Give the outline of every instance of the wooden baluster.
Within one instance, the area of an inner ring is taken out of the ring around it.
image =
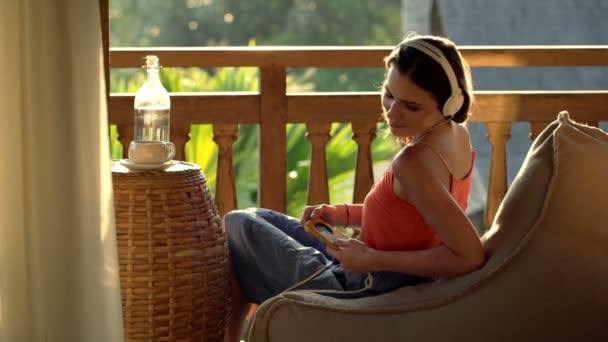
[[[487,137],[492,147],[491,157],[490,174],[486,212],[486,227],[490,227],[500,204],[505,196],[507,189],[507,174],[506,151],[506,146],[507,142],[510,138],[511,126],[511,122],[488,122],[487,127]]]
[[[239,128],[237,124],[215,124],[213,127],[213,140],[218,146],[218,162],[215,200],[221,217],[228,212],[237,208],[237,201],[235,181],[233,161],[233,143],[237,140]]]
[[[123,148],[122,158],[124,159],[128,158],[128,152],[129,146],[131,142],[134,138],[134,129],[133,120],[132,118],[128,124],[117,125],[117,132],[118,136],[117,139],[121,144]]]
[[[171,140],[175,145],[176,153],[174,159],[176,160],[185,161],[185,145],[190,139],[190,132],[191,126],[188,121],[183,121],[179,120],[174,116],[171,122],[171,130],[170,137],[171,135]]]
[[[354,190],[353,199],[353,203],[362,203],[372,186],[374,181],[371,146],[372,142],[376,136],[377,123],[375,121],[363,123],[357,122],[352,123],[353,137],[358,147],[355,174]]]
[[[286,134],[287,116],[286,71],[284,67],[273,66],[261,67],[260,78],[260,91],[261,95],[260,108],[260,132],[259,136],[260,142],[260,171],[259,202],[260,206],[282,212],[286,211],[286,197],[287,141]]]
[[[311,159],[311,163],[309,171],[309,178],[307,204],[309,205],[329,203],[329,196],[326,151],[326,144],[331,138],[330,133],[331,127],[331,123],[308,123],[306,137],[310,142],[312,146]]]
[[[551,122],[549,121],[542,121],[540,122],[529,122],[530,131],[529,136],[532,141],[534,141],[538,136]]]

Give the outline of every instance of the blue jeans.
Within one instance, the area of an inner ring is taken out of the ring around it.
[[[281,293],[286,289],[308,277],[326,265],[331,265],[318,275],[295,289],[349,291],[364,288],[367,275],[357,275],[346,272],[332,257],[326,254],[326,247],[321,241],[305,232],[299,220],[275,211],[259,208],[250,209],[233,211],[225,215],[224,222],[232,264],[241,289],[249,301],[258,304]],[[329,294],[327,295],[343,298],[355,298],[381,294],[403,286],[421,284],[429,279],[395,272],[372,272],[374,282],[371,288],[355,294]]]

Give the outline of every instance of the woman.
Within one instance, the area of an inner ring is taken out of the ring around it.
[[[469,69],[454,44],[446,38],[412,35],[400,43],[385,59],[387,73],[382,92],[383,115],[393,135],[405,144],[392,161],[390,168],[369,192],[363,204],[320,205],[305,207],[301,221],[270,210],[258,209],[231,212],[224,217],[233,268],[233,300],[227,340],[237,340],[250,302],[259,303],[286,290],[297,289],[331,290],[331,295],[346,297],[370,296],[421,283],[437,277],[452,277],[473,271],[485,263],[485,255],[473,225],[465,215],[475,154],[471,147],[469,135],[464,125],[472,102],[472,89]],[[302,229],[302,222],[318,217],[333,225],[361,226],[360,239],[337,240],[338,249],[329,249]]]

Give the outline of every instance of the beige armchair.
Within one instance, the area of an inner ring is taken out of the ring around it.
[[[567,341],[608,340],[608,201],[603,200],[608,194],[608,135],[598,129],[574,123],[564,111],[535,141],[518,175],[508,191],[491,228],[482,238],[489,259],[484,267],[468,275],[400,289],[380,296],[353,300],[342,300],[306,292],[290,292],[276,297],[260,305],[250,332],[250,341],[498,341]]]

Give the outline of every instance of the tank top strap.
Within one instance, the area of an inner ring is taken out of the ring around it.
[[[437,155],[444,165],[450,174],[451,175],[453,175],[451,168],[448,165],[446,161],[438,150],[430,144],[429,144],[425,142],[418,142],[414,145],[422,145],[426,146],[431,149],[432,152]]]

